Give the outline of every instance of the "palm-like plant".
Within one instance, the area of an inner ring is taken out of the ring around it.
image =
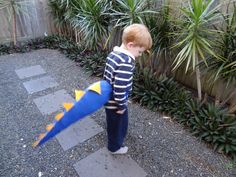
[[[153,71],[155,71],[155,74],[160,74],[169,75],[170,67],[170,58],[172,58],[172,50],[170,50],[170,46],[171,46],[173,40],[171,35],[169,34],[174,31],[174,27],[171,23],[169,11],[170,11],[170,5],[168,4],[164,4],[164,5],[159,8],[161,9],[157,9],[158,15],[156,14],[145,16],[145,23],[146,25],[149,29],[153,39],[152,55],[151,57],[150,66]]]
[[[120,39],[121,38],[121,34],[122,28],[134,23],[144,23],[144,18],[145,14],[149,14],[155,12],[148,9],[150,9],[150,2],[148,2],[153,0],[112,0],[112,7],[110,15],[111,19],[111,29],[108,37],[104,46],[104,50],[107,46],[108,42],[110,42],[112,47],[113,46],[118,44],[117,40],[111,41],[114,31],[116,34],[116,39]]]
[[[26,1],[10,0],[0,0],[0,10],[2,9],[6,9],[8,13],[9,18],[10,16],[9,21],[11,21],[13,17],[13,19],[12,23],[14,24],[12,26],[13,40],[15,46],[17,42],[17,28],[16,24],[17,25],[16,21],[17,15],[18,15],[23,12],[25,12],[24,10],[24,6],[28,4],[26,3],[31,1]]]
[[[54,19],[55,26],[58,28],[59,34],[74,36],[71,34],[72,30],[71,31],[73,24],[73,23],[77,17],[75,16],[80,13],[80,6],[81,2],[77,0],[59,0],[61,1],[55,0],[49,0],[49,5],[51,9],[51,14],[53,15]],[[77,33],[77,29],[74,29],[75,33],[76,41],[76,43],[78,39]]]
[[[236,55],[236,5],[234,2],[233,6],[234,8],[231,14],[229,10],[228,9],[226,15],[222,14],[223,18],[223,21],[222,26],[219,30],[219,34],[220,38],[217,42],[218,45],[216,47],[218,54],[224,57],[220,60],[216,58],[210,58],[209,62],[209,66],[206,70],[210,75],[210,80],[211,80],[213,85],[214,85],[216,81],[221,80],[225,81],[227,86],[236,82],[236,60],[235,62]],[[217,101],[220,101],[220,95],[216,95]],[[236,93],[234,91],[229,97],[229,98],[234,94]],[[222,104],[226,102],[229,99],[225,99]],[[227,7],[229,8],[230,3]]]
[[[217,57],[212,48],[214,36],[216,32],[213,28],[210,27],[211,23],[215,23],[219,16],[217,10],[219,6],[212,8],[212,6],[215,0],[210,0],[206,1],[202,0],[191,0],[188,6],[180,9],[182,15],[177,22],[177,31],[174,35],[178,38],[174,48],[180,49],[173,63],[174,67],[173,69],[177,69],[179,67],[184,64],[186,73],[191,67],[193,71],[196,71],[196,75],[198,92],[198,97],[200,101],[202,99],[201,92],[201,85],[199,63],[202,59],[207,65],[207,57],[210,55]]]
[[[111,32],[110,32],[105,45],[104,47],[105,49],[108,43],[115,30],[116,32],[116,39],[122,38],[121,37],[121,32],[123,28],[131,24],[136,23],[140,23],[145,24],[146,20],[145,18],[148,16],[152,16],[152,15],[157,13],[157,11],[155,10],[151,10],[153,6],[152,6],[155,1],[151,0],[116,0],[112,1],[112,11],[110,15],[112,19],[111,18],[112,27]],[[117,44],[117,40],[115,40],[115,44]],[[114,44],[111,45],[114,46]]]
[[[65,9],[64,7],[60,5],[59,1],[53,0],[49,0],[49,7],[51,8],[51,12],[54,18],[54,22],[56,26],[59,30],[59,33],[61,33],[61,29],[64,23],[65,23],[64,18]]]
[[[51,14],[53,15],[54,19],[55,26],[58,28],[59,32],[59,34],[63,34],[65,30],[67,22],[67,20],[65,18],[65,14],[67,11],[69,7],[69,5],[67,1],[61,0],[62,1],[54,0],[49,0],[49,6],[51,9]]]
[[[66,22],[70,25],[69,28],[76,26],[74,24],[76,21],[77,23],[77,13],[78,15],[81,11],[80,7],[81,5],[81,1],[75,0],[61,0],[62,4],[66,5],[66,10],[64,14],[64,18]],[[75,28],[74,28],[76,43],[78,43],[79,39],[78,33],[79,29]]]
[[[155,13],[154,11],[150,10],[150,2],[146,0],[118,0],[113,3],[113,12],[112,14],[114,17],[113,21],[115,22],[115,26],[119,26],[124,27],[134,23],[144,23],[144,19],[143,21],[145,15]]]
[[[78,28],[80,30],[80,34],[82,34],[85,42],[86,47],[89,49],[93,49],[97,50],[102,43],[104,43],[104,39],[106,39],[108,35],[109,31],[109,13],[111,9],[111,3],[107,0],[89,0],[85,1],[82,1],[80,5],[80,11],[76,16],[76,18],[71,19],[71,22],[74,28]]]
[[[236,5],[234,2],[234,9],[231,15],[228,10],[226,15],[222,14],[223,18],[223,25],[221,29],[219,29],[219,33],[220,37],[218,41],[217,41],[219,45],[216,46],[217,48],[218,53],[223,57],[222,60],[214,60],[218,58],[212,58],[211,57],[212,61],[211,65],[209,65],[209,69],[213,69],[217,70],[216,74],[214,78],[214,81],[221,78],[227,81],[227,83],[232,83],[236,78],[236,60],[235,62],[236,54]]]
[[[63,15],[65,20],[70,22],[74,20],[72,19],[77,17],[76,16],[80,11],[80,9],[81,1],[75,0],[61,0],[61,5],[62,7],[66,7],[66,9],[64,15]]]

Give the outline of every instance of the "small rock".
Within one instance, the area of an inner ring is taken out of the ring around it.
[[[163,116],[163,119],[169,119],[171,118],[167,116]]]
[[[141,140],[143,138],[140,134],[139,137]]]
[[[26,148],[26,145],[23,145],[23,148]]]
[[[152,123],[150,122],[148,122],[148,125],[152,125]]]
[[[231,173],[234,175],[236,175],[236,168],[232,169]]]
[[[44,174],[41,172],[40,172],[38,173],[38,177],[40,177]]]

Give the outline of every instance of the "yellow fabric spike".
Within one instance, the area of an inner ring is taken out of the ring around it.
[[[46,130],[49,131],[51,131],[54,126],[54,124],[50,124],[46,126]]]
[[[84,91],[80,90],[75,90],[75,97],[76,101],[80,100],[81,98],[85,93]]]
[[[55,118],[58,122],[62,117],[63,117],[64,113],[60,113],[56,115]]]
[[[101,94],[101,86],[100,82],[98,82],[96,83],[92,85],[90,85],[92,86],[87,89],[90,90],[94,91],[99,94]]]
[[[39,144],[39,140],[38,140],[36,141],[32,144],[32,147],[34,148]]]
[[[68,111],[72,108],[74,104],[72,103],[63,103],[63,105],[66,110],[67,111]]]

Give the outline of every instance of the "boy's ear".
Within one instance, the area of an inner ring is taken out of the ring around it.
[[[133,47],[134,45],[134,43],[132,42],[128,42],[126,46],[129,48]]]

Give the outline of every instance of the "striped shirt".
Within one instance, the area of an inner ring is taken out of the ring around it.
[[[107,56],[106,61],[105,71],[104,72],[103,79],[109,82],[112,86],[113,92],[109,101],[106,103],[105,108],[110,109],[115,109],[122,110],[126,108],[128,97],[131,91],[132,91],[133,73],[135,65],[135,59],[133,55],[130,52],[119,47],[114,47],[113,51]]]

